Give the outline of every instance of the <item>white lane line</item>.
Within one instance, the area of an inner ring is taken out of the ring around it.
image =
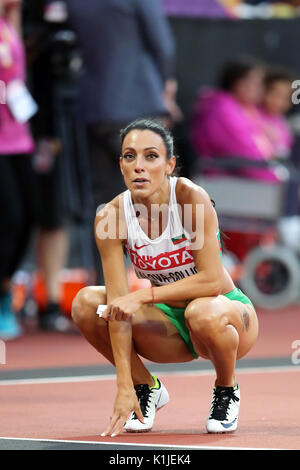
[[[10,437],[1,437],[0,435],[0,440],[8,440],[42,442],[56,443],[85,444],[99,445],[116,446],[133,446],[148,447],[153,448],[153,447],[173,449],[173,450],[180,449],[196,449],[209,450],[213,449],[220,450],[287,450],[282,448],[259,448],[243,447],[209,446],[193,446],[195,445],[187,446],[181,445],[159,444],[145,444],[129,442],[127,443],[115,441],[116,442],[96,441],[89,441],[69,440],[47,439],[22,438]]]
[[[45,378],[23,379],[16,379],[0,380],[0,386],[18,385],[27,385],[42,384],[65,383],[87,382],[100,381],[111,380],[116,378],[116,374],[109,374],[105,375],[101,375],[81,376],[61,377]]]
[[[40,378],[26,379],[14,379],[0,380],[0,386],[4,386],[44,384],[65,383],[88,382],[111,380],[116,378],[116,374],[109,374],[105,375],[96,375],[82,376],[60,377]],[[289,366],[284,366],[249,367],[241,368],[236,369],[237,374],[253,374],[285,372],[300,372],[300,367],[293,365]],[[210,376],[215,375],[215,371],[210,369],[211,370],[193,371],[164,371],[156,372],[160,377],[167,376]]]

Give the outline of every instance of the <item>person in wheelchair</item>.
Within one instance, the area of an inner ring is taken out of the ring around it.
[[[191,144],[199,159],[210,159],[212,164],[210,170],[205,170],[205,174],[215,175],[220,174],[228,174],[274,183],[281,181],[281,175],[274,166],[259,167],[264,162],[273,161],[276,157],[274,142],[270,137],[270,126],[267,122],[265,114],[259,106],[262,102],[264,94],[265,67],[252,58],[242,58],[225,63],[218,79],[218,87],[200,91],[195,104],[191,124]],[[239,158],[242,164],[234,169],[213,168],[214,162],[219,157]],[[257,162],[257,166],[249,165],[248,161]]]

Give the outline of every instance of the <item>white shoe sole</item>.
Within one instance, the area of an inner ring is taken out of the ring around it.
[[[124,428],[126,432],[131,433],[144,433],[149,432],[151,431],[153,426],[154,420],[153,421],[151,425],[147,424],[148,423],[143,424],[138,420],[133,420],[138,424],[136,425],[141,426],[137,429],[131,428],[126,428],[126,424],[130,422],[130,420],[125,424]],[[161,392],[156,408],[155,413],[157,412],[165,406],[169,401],[169,395],[167,390],[162,384],[162,388]]]
[[[236,421],[233,425],[228,428],[226,428],[222,427],[222,424],[218,422],[216,423],[206,423],[206,427],[207,433],[216,434],[220,434],[231,433],[236,431],[238,422]]]

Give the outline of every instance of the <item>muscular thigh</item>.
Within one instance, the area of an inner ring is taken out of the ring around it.
[[[232,314],[233,325],[237,324],[238,326],[237,330],[239,335],[239,344],[237,354],[237,359],[241,358],[247,354],[254,344],[257,338],[258,334],[258,321],[256,313],[254,309],[251,304],[245,304],[239,301],[230,300],[228,301],[233,303],[235,308]]]
[[[222,331],[222,328],[232,325],[236,330],[239,336],[239,342],[237,354],[237,359],[243,357],[252,347],[256,340],[258,333],[258,322],[255,310],[250,304],[244,304],[239,301],[229,299],[222,295],[217,296],[219,297],[198,299],[194,300],[191,304],[197,309],[197,304],[199,307],[199,315],[203,312],[213,316],[216,327],[216,331]],[[208,358],[209,356],[206,346],[200,347],[199,340],[197,346],[197,351],[203,358]],[[193,342],[193,335],[191,332],[191,338]]]
[[[176,328],[173,324],[161,310],[156,307],[145,305],[132,318],[132,329],[133,341],[137,353],[143,357],[154,362],[164,363],[181,362],[186,362],[194,359]],[[87,314],[94,317],[96,321],[105,321],[96,316],[96,311],[99,304],[106,304],[106,290],[104,286],[90,286],[82,289],[82,300],[88,308]]]
[[[238,333],[239,337],[239,343],[237,353],[237,359],[241,358],[247,354],[254,344],[257,338],[258,332],[258,322],[255,310],[254,309],[251,304],[245,304],[240,301],[235,300],[231,300],[221,294],[217,299],[221,303],[223,310],[223,314],[227,320],[228,324],[234,326]]]
[[[162,363],[185,362],[195,359],[190,352],[175,326],[159,308],[145,305],[132,319],[133,335],[133,339],[137,353],[145,358],[154,362]]]

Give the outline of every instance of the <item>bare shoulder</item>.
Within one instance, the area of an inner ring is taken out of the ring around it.
[[[206,190],[193,182],[187,178],[182,177],[178,179],[176,187],[176,196],[178,204],[181,206],[181,210],[182,224],[187,231],[194,231],[199,229],[199,220],[203,220],[205,227],[213,228],[214,231],[217,231],[219,226],[217,214],[214,208],[214,206],[210,197]]]
[[[209,209],[212,205],[211,199],[209,195],[205,189],[196,184],[188,178],[183,177],[179,177],[177,181],[176,190],[176,196],[178,203],[182,205],[190,203],[201,203],[207,205]]]
[[[109,239],[123,241],[127,236],[127,229],[124,210],[123,202],[124,196],[124,192],[116,196],[116,197],[106,204],[98,207],[95,218],[94,223],[95,236],[97,240]]]
[[[176,189],[176,194],[177,202],[181,207],[181,218],[182,225],[188,233],[195,234],[201,238],[204,232],[214,234],[218,231],[219,227],[218,217],[211,199],[207,191],[187,178],[178,178]]]
[[[102,217],[106,214],[115,211],[119,211],[123,204],[123,194],[125,193],[121,193],[115,197],[110,201],[107,203],[99,205],[96,211],[96,216],[101,218]]]

